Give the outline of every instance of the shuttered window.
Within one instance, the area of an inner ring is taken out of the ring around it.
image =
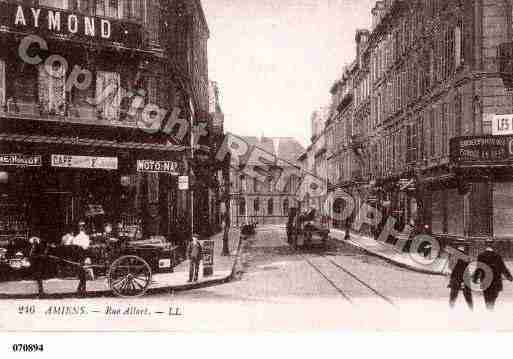
[[[38,84],[39,91],[38,91],[40,107],[41,111],[46,114],[57,115],[65,115],[65,109],[66,96],[65,87],[65,68],[56,62],[51,68],[44,65],[39,65],[38,69],[39,73]]]
[[[98,71],[96,81],[96,92],[97,98],[101,102],[96,106],[101,118],[111,121],[119,119],[120,97],[120,74],[113,72]]]

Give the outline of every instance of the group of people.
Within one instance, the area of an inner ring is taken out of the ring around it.
[[[448,287],[450,288],[449,303],[451,308],[455,307],[456,300],[460,291],[462,291],[466,302],[469,308],[473,310],[472,282],[478,286],[482,291],[486,307],[490,310],[494,309],[496,301],[500,293],[503,289],[503,276],[510,281],[513,281],[513,277],[506,266],[502,257],[494,250],[492,241],[487,241],[485,250],[477,256],[477,269],[472,273],[467,270],[470,263],[470,259],[464,259],[464,256],[458,259],[452,270]],[[459,247],[457,248],[461,253],[465,254],[465,247]]]

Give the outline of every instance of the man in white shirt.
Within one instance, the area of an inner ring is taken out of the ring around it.
[[[85,250],[89,249],[90,243],[90,238],[85,232],[85,222],[82,221],[78,224],[79,228],[79,232],[74,238],[73,237],[72,244],[80,247]]]

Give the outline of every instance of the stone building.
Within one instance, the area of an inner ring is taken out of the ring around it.
[[[241,160],[245,168],[254,170],[256,166],[273,174],[264,182],[250,176],[247,171],[232,168],[230,172],[230,202],[231,224],[237,226],[247,223],[270,224],[286,224],[289,208],[298,206],[297,199],[297,192],[300,182],[300,166],[297,160],[305,150],[299,142],[289,137],[243,137],[243,139],[251,148],[256,147],[265,151],[279,160],[276,164],[264,169],[261,162],[254,162],[248,158]]]

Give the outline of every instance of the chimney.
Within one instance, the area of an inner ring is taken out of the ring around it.
[[[382,18],[382,17],[386,11],[386,5],[385,1],[377,1],[374,8],[371,10],[372,18],[372,28],[374,29],[380,22]]]

